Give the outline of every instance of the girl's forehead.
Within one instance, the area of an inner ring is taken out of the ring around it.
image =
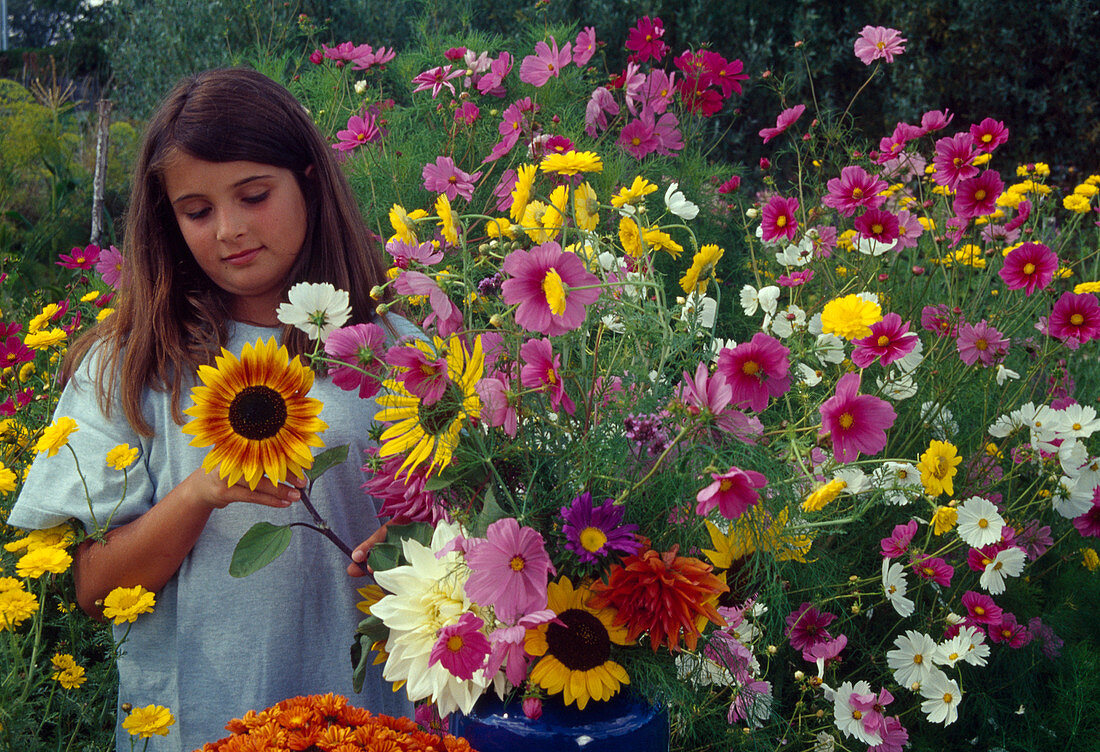
[[[259,180],[279,180],[292,179],[293,175],[288,169],[267,164],[247,161],[214,162],[206,161],[185,153],[179,153],[163,168],[162,177],[169,200],[173,202],[192,194],[205,195],[233,190]]]

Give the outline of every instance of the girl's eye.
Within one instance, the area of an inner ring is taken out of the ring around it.
[[[267,199],[271,191],[265,191],[262,193],[251,196],[244,197],[243,200],[245,203],[252,204],[257,204],[261,203]]]
[[[185,216],[192,221],[196,221],[201,219],[206,216],[209,212],[209,207],[189,212],[184,212]]]

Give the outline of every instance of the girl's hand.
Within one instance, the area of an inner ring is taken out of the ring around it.
[[[373,569],[366,564],[371,549],[377,544],[386,540],[388,523],[384,524],[367,539],[360,544],[353,550],[352,555],[353,563],[348,565],[347,572],[351,577],[361,577],[369,573],[373,574]]]
[[[206,473],[200,468],[187,477],[181,485],[186,487],[189,496],[211,509],[221,509],[232,503],[240,502],[257,504],[279,508],[288,507],[302,497],[299,489],[305,488],[306,482],[304,478],[288,474],[286,484],[276,484],[266,477],[262,478],[255,489],[250,489],[242,477],[234,486],[227,486],[226,481],[219,477],[216,470]]]

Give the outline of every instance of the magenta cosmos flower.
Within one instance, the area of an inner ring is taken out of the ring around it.
[[[961,180],[971,178],[978,174],[979,168],[972,164],[977,154],[973,146],[973,138],[967,131],[951,137],[945,137],[936,141],[933,163],[935,168],[934,177],[939,184],[955,189]]]
[[[101,250],[94,268],[102,279],[104,283],[113,288],[117,288],[123,275],[124,261],[122,254],[115,246],[111,245],[107,250]]]
[[[531,389],[544,390],[548,396],[550,409],[556,411],[560,405],[570,416],[575,410],[574,401],[565,393],[564,384],[560,371],[561,357],[553,352],[551,339],[536,339],[525,342],[520,349],[520,359],[523,364],[520,373],[520,380],[522,385]]]
[[[734,404],[747,403],[750,409],[759,412],[765,409],[770,398],[784,394],[790,387],[789,368],[789,350],[777,339],[758,331],[749,343],[742,343],[733,348],[724,348],[719,354],[716,373],[724,377],[731,388]]]
[[[651,153],[657,150],[660,143],[655,130],[655,121],[652,115],[648,118],[640,117],[627,124],[621,132],[617,144],[638,160],[642,159]]]
[[[918,529],[918,524],[916,520],[911,520],[907,523],[896,525],[893,529],[891,536],[880,540],[880,553],[885,558],[897,558],[903,556],[907,551],[910,544]]]
[[[731,467],[725,473],[711,473],[712,483],[697,492],[697,500],[696,513],[703,517],[716,507],[722,516],[731,520],[739,518],[746,511],[760,501],[757,490],[767,485],[767,478],[760,472]]]
[[[452,158],[445,156],[439,156],[434,163],[428,163],[422,169],[423,187],[430,192],[445,194],[449,201],[453,201],[459,195],[469,202],[472,197],[475,183],[481,176],[481,172],[467,173],[456,167]]]
[[[862,395],[858,393],[861,381],[860,374],[849,373],[842,376],[838,381],[835,395],[821,404],[822,434],[831,435],[835,459],[840,463],[854,462],[861,453],[873,456],[884,448],[887,441],[886,432],[894,423],[897,415],[891,405],[884,400],[870,395]]]
[[[1059,260],[1057,255],[1048,247],[1042,243],[1025,242],[1010,252],[1004,259],[1004,264],[999,274],[1009,290],[1024,289],[1026,295],[1030,296],[1036,290],[1045,289],[1051,282],[1058,267]]]
[[[960,356],[964,363],[971,365],[980,360],[983,366],[992,366],[1006,354],[1009,344],[1009,339],[1005,338],[998,330],[983,320],[976,324],[962,323],[959,328],[956,346]]]
[[[527,614],[547,607],[547,580],[555,570],[545,549],[542,534],[531,528],[523,527],[513,518],[504,518],[490,524],[485,539],[469,539],[465,558],[471,572],[465,586],[467,597],[484,607],[492,606],[499,620],[512,623]]]
[[[447,88],[453,96],[455,92],[454,85],[450,82],[454,79],[465,75],[465,69],[455,69],[449,65],[435,67],[417,75],[412,79],[412,83],[418,84],[413,93],[430,89],[433,100],[437,98],[443,88]]]
[[[898,238],[899,232],[899,222],[897,217],[892,213],[882,209],[870,209],[854,220],[854,227],[861,236],[866,239],[871,239],[879,243],[892,246]]]
[[[652,57],[656,60],[663,58],[669,51],[669,46],[660,39],[665,31],[662,20],[658,17],[651,19],[647,15],[638,21],[636,26],[628,31],[628,38],[624,46],[632,52],[628,59],[633,62],[641,63]]]
[[[587,271],[581,258],[575,254],[563,251],[556,242],[551,241],[528,250],[518,249],[505,258],[502,270],[511,277],[502,283],[502,294],[506,305],[518,305],[515,314],[516,323],[527,330],[554,336],[579,328],[585,319],[586,307],[598,300],[599,292],[594,286],[599,284],[599,277]]]
[[[975,624],[981,624],[990,625],[999,623],[1002,617],[1003,612],[1001,608],[997,606],[991,597],[985,594],[974,591],[968,591],[961,597],[961,603],[967,610],[967,619]]]
[[[990,153],[999,146],[1008,141],[1009,132],[1002,122],[986,117],[980,124],[971,125],[970,132],[975,146],[981,153]]]
[[[909,331],[909,323],[903,321],[897,313],[892,312],[885,315],[882,320],[871,325],[871,335],[853,341],[855,348],[851,356],[852,361],[858,368],[868,368],[877,358],[885,366],[909,354],[916,346],[919,339],[917,334]]]
[[[375,117],[367,112],[364,118],[354,115],[349,118],[346,129],[337,132],[337,142],[331,145],[333,149],[346,152],[350,151],[360,146],[368,144],[378,140],[381,136]]]
[[[866,65],[870,65],[875,59],[883,59],[888,63],[892,63],[895,55],[904,53],[907,39],[901,36],[900,31],[886,27],[866,25],[862,30],[854,46],[854,54]]]
[[[330,334],[324,345],[325,353],[341,365],[329,365],[329,373],[334,384],[344,390],[351,391],[358,389],[360,398],[374,397],[380,389],[383,378],[385,334],[381,327],[371,322],[338,329]]]
[[[461,680],[469,680],[485,663],[490,651],[489,639],[480,631],[484,625],[483,619],[470,612],[464,612],[454,624],[445,626],[439,630],[437,639],[431,651],[429,665],[441,664],[453,675]]]
[[[1073,347],[1096,338],[1100,337],[1100,304],[1094,294],[1088,293],[1076,294],[1072,292],[1065,292],[1055,304],[1048,321],[1049,333],[1053,336],[1062,340]]]
[[[992,170],[986,170],[976,177],[959,181],[956,194],[953,204],[953,210],[958,217],[971,218],[990,215],[996,211],[996,199],[1003,193],[1004,184],[997,172]]]
[[[637,553],[642,547],[642,543],[635,535],[638,525],[622,523],[626,507],[614,504],[614,499],[607,499],[602,505],[594,506],[590,492],[584,492],[573,499],[570,505],[561,507],[560,511],[564,521],[562,530],[566,538],[566,548],[573,552],[581,562],[594,564],[615,554],[631,555]]]
[[[933,581],[944,587],[949,587],[954,573],[954,568],[939,557],[926,557],[912,563],[912,570],[923,579]]]
[[[766,242],[773,242],[783,238],[793,242],[796,238],[798,225],[795,215],[799,205],[798,198],[784,198],[780,196],[773,196],[763,208],[761,221],[762,239]]]
[[[573,45],[572,60],[575,65],[582,68],[587,64],[595,52],[597,47],[597,42],[594,27],[586,27],[578,33]]]
[[[871,175],[860,166],[853,165],[842,168],[840,177],[830,179],[827,184],[827,193],[822,199],[821,204],[835,209],[846,217],[852,216],[859,207],[877,208],[885,202],[886,197],[879,194],[888,187],[886,182]]]
[[[791,108],[785,109],[779,114],[774,128],[765,128],[759,131],[759,134],[762,138],[764,144],[783,133],[801,117],[805,110],[805,105],[800,104]]]
[[[792,648],[801,651],[806,650],[819,643],[833,639],[826,628],[837,618],[834,614],[820,611],[806,601],[786,617],[787,632]]]
[[[1092,503],[1092,507],[1083,514],[1073,519],[1073,524],[1080,534],[1085,537],[1100,537],[1100,487],[1094,490]]]
[[[88,270],[92,268],[96,265],[102,250],[97,245],[89,245],[83,248],[77,247],[73,247],[69,254],[59,254],[59,260],[56,264],[68,269],[77,269]]]
[[[572,62],[571,49],[571,44],[567,42],[560,50],[555,39],[550,37],[550,45],[543,41],[538,42],[535,47],[535,54],[526,56],[520,65],[519,80],[539,88],[546,84],[550,78],[559,76],[561,69]]]

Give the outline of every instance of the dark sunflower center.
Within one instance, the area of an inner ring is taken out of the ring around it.
[[[228,417],[231,426],[235,433],[249,440],[259,440],[274,437],[286,423],[288,413],[285,401],[279,392],[265,385],[252,385],[241,390],[234,398],[229,406]]]
[[[606,628],[595,615],[580,609],[569,609],[557,615],[562,624],[552,623],[548,626],[546,636],[549,653],[558,659],[567,670],[588,671],[605,663],[610,657],[610,639]]]

